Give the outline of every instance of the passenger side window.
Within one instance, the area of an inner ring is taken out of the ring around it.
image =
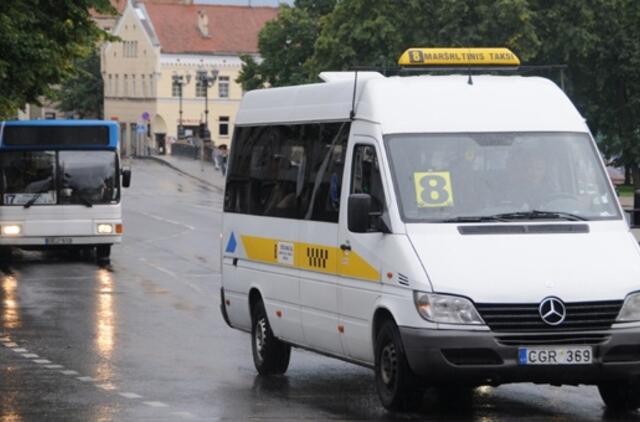
[[[376,153],[375,147],[371,145],[356,145],[354,149],[353,160],[351,184],[351,189],[350,193],[365,193],[371,195],[371,211],[375,214],[381,215],[384,209],[385,200],[379,164]]]

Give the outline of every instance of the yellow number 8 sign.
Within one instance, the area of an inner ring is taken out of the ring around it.
[[[427,207],[444,207],[453,206],[454,202],[453,194],[451,186],[450,172],[415,172],[414,179],[417,205],[422,208]]]

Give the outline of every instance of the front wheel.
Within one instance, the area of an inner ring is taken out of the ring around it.
[[[599,392],[607,408],[615,412],[624,412],[633,411],[640,408],[640,380],[636,379],[634,380],[628,380],[614,381],[597,385]]]
[[[291,346],[275,337],[271,329],[262,300],[260,300],[254,305],[252,320],[252,351],[254,364],[259,374],[264,375],[277,375],[284,374],[288,368],[291,350]]]
[[[383,324],[376,337],[375,358],[375,373],[376,387],[382,404],[387,410],[398,411],[415,410],[422,404],[425,389],[423,385],[411,370],[407,361],[398,328],[393,321],[389,320]]]
[[[96,248],[96,260],[98,264],[102,264],[109,263],[110,259],[111,247],[111,245],[107,244],[105,245],[97,245]]]

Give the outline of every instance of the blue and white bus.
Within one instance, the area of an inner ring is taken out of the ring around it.
[[[121,187],[129,187],[131,170],[121,170],[118,143],[119,129],[117,123],[97,120],[39,120],[35,121],[14,121],[0,122],[0,259],[11,258],[11,248],[37,249],[60,248],[94,249],[98,262],[108,262],[112,244],[121,242],[123,231],[121,201]]]

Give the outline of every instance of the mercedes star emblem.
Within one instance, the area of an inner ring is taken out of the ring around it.
[[[553,297],[548,297],[543,299],[539,306],[539,313],[543,321],[547,324],[552,326],[556,326],[560,324],[565,320],[566,314],[566,308],[563,302],[559,298]]]

